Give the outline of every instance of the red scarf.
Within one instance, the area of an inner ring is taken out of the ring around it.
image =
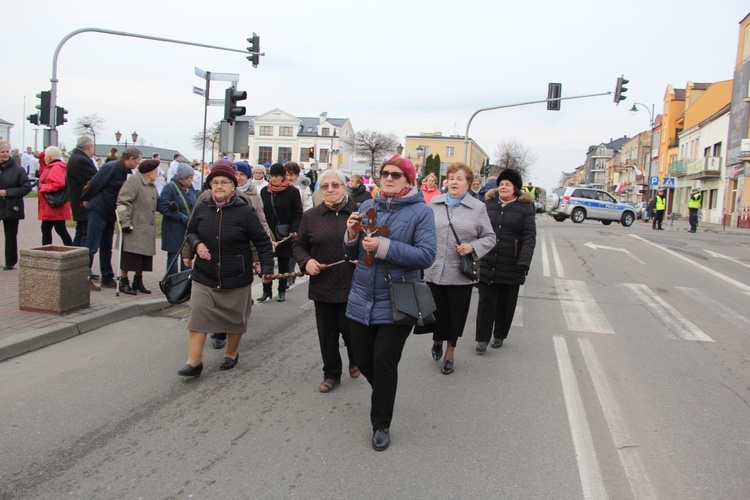
[[[407,186],[399,192],[394,195],[393,198],[398,199],[405,197],[411,191],[411,187]],[[387,197],[383,191],[381,190],[378,194],[382,197],[387,198]]]
[[[267,187],[268,192],[272,194],[276,194],[283,191],[287,189],[291,184],[287,179],[278,184],[270,181]]]

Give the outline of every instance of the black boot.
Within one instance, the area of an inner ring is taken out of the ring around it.
[[[147,289],[144,285],[142,279],[142,275],[135,275],[133,281],[132,289],[136,290],[145,294],[151,294],[151,290]]]
[[[136,295],[137,291],[130,287],[129,280],[127,277],[122,277],[121,279],[120,277],[119,291],[126,294],[131,295]]]

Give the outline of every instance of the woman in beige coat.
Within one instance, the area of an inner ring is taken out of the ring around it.
[[[124,294],[134,295],[139,291],[150,295],[151,291],[144,286],[142,278],[143,271],[153,271],[153,257],[156,252],[156,232],[155,217],[158,195],[154,182],[158,173],[159,161],[152,159],[141,162],[135,171],[124,183],[119,193],[117,201],[117,211],[122,233],[121,242],[122,246],[120,270],[121,276],[120,289]],[[129,270],[135,273],[131,288],[128,277]]]

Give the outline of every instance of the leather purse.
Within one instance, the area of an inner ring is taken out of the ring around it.
[[[179,251],[169,264],[164,276],[159,282],[160,289],[170,304],[180,304],[185,302],[190,299],[192,287],[192,269],[182,271],[171,275],[167,274],[180,257]],[[184,246],[186,239],[180,247]]]
[[[64,188],[58,191],[43,193],[46,200],[50,207],[55,208],[63,205],[70,200],[67,188]]]
[[[408,282],[393,282],[384,264],[385,277],[388,284],[391,302],[393,324],[423,326],[434,322],[435,318],[434,313],[437,308],[429,286],[423,282],[414,283]]]
[[[474,282],[478,281],[479,275],[479,262],[476,253],[472,251],[470,254],[460,256],[460,263],[459,270],[463,275]],[[458,245],[462,245],[453,226],[447,204],[445,206],[449,224]]]

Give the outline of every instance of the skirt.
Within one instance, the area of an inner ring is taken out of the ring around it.
[[[124,251],[123,250],[121,264],[120,266],[121,270],[129,272],[131,271],[141,275],[144,272],[151,272],[153,269],[153,256],[150,256]]]
[[[251,312],[252,301],[250,285],[232,290],[214,290],[193,280],[190,302],[187,329],[191,331],[209,333],[219,333],[242,334],[246,332],[248,319]]]

